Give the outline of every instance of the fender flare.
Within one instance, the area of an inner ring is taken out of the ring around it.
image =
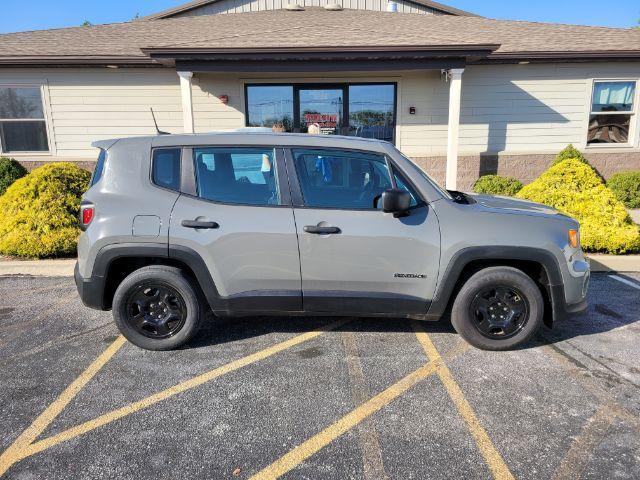
[[[493,246],[483,246],[479,247],[469,247],[456,252],[451,259],[437,288],[436,293],[428,311],[428,316],[440,318],[444,313],[451,299],[453,292],[462,272],[467,265],[474,261],[480,260],[501,261],[531,261],[542,265],[546,273],[550,292],[553,310],[556,311],[556,304],[561,300],[564,304],[564,298],[559,299],[557,292],[561,291],[564,297],[564,290],[550,287],[562,286],[563,282],[560,267],[554,254],[548,250],[531,247]]]
[[[137,258],[152,257],[178,261],[186,265],[193,273],[204,295],[212,309],[224,308],[224,301],[220,296],[213,280],[202,257],[191,248],[177,245],[173,246],[155,243],[119,243],[108,245],[100,249],[96,256],[92,272],[91,279],[85,279],[84,282],[89,281],[95,286],[91,289],[100,292],[100,298],[93,301],[94,304],[99,304],[100,308],[106,308],[106,303],[104,297],[107,276],[110,268],[114,261],[120,258]]]

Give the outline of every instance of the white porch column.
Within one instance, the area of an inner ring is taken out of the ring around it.
[[[193,72],[178,72],[180,79],[181,96],[182,100],[183,117],[184,133],[194,133],[194,119],[193,114],[192,91],[192,82]]]
[[[448,129],[447,165],[446,166],[446,188],[449,190],[457,190],[458,155],[459,147],[459,132],[461,105],[461,96],[463,67],[447,70],[447,76],[450,83]]]

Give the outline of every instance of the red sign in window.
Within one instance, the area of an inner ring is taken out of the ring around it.
[[[338,116],[335,114],[325,114],[309,113],[304,114],[306,124],[308,125],[316,123],[321,129],[328,128],[335,129],[337,125],[338,121]]]

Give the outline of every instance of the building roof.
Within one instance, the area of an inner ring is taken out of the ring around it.
[[[224,0],[195,0],[166,10],[140,18],[139,20],[152,20],[169,18],[219,2]],[[444,14],[460,16],[475,16],[475,14],[462,10],[447,6],[438,2],[427,0],[407,0],[409,2],[424,6]],[[290,3],[296,3],[294,1]]]
[[[513,61],[517,59],[587,59],[640,58],[640,30],[495,20],[479,17],[443,15],[423,15],[356,10],[330,11],[317,7],[298,11],[276,10],[234,14],[200,16],[17,33],[0,35],[0,64],[9,65],[51,64],[56,65],[89,64],[155,64],[149,54],[160,51],[257,52],[264,51],[291,52],[312,51],[376,51],[443,50],[461,47],[489,50],[487,58],[492,61]]]

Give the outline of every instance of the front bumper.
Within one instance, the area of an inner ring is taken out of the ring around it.
[[[81,276],[77,261],[74,270],[74,278],[79,295],[84,305],[93,309],[104,310],[103,302],[104,280],[102,277],[91,277],[86,279]]]
[[[590,279],[590,271],[587,263],[587,269],[583,271],[581,276],[574,276],[566,280],[572,284],[568,285],[551,285],[549,289],[553,319],[555,321],[561,321],[574,315],[583,312],[587,309],[588,305],[587,293]],[[567,302],[567,296],[574,298],[579,301],[570,303]]]

